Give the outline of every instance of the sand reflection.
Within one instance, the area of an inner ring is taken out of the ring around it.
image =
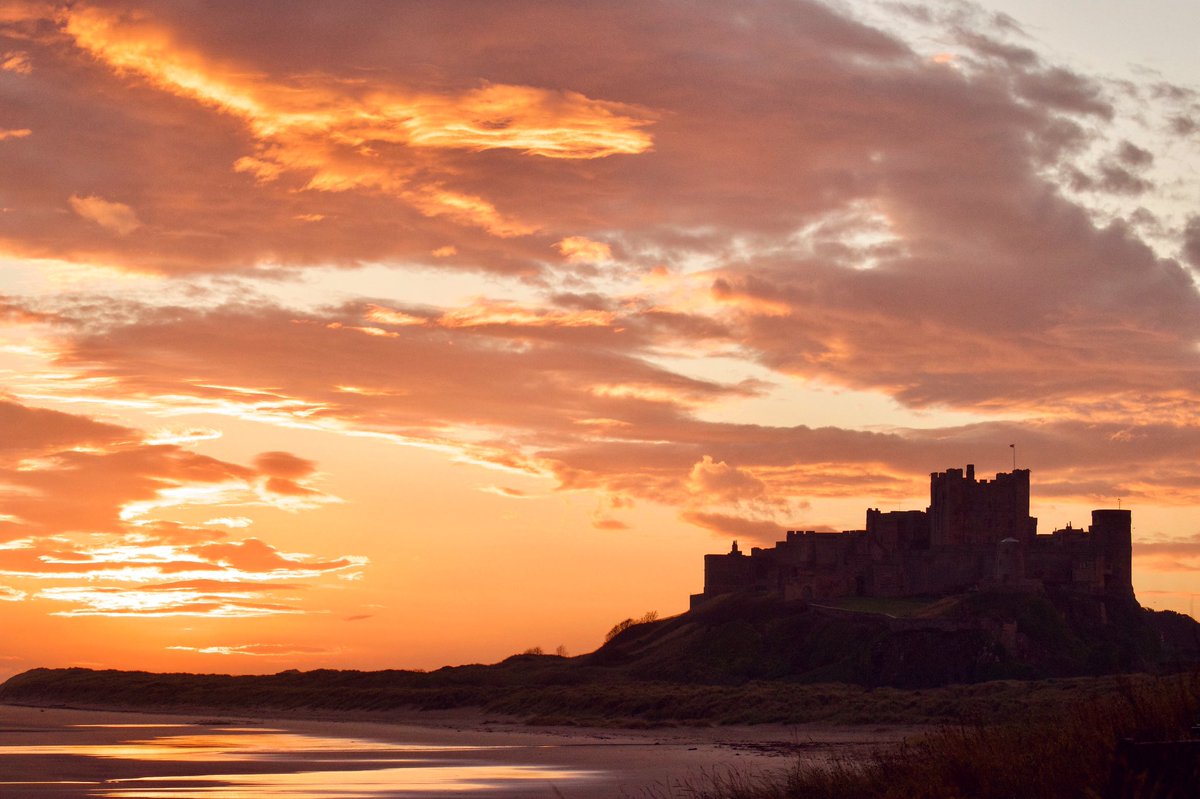
[[[97,743],[63,743],[0,746],[0,756],[35,756],[118,761],[122,764],[104,779],[89,783],[86,796],[110,799],[240,799],[253,795],[256,799],[337,797],[356,798],[461,793],[542,791],[549,795],[551,787],[599,775],[595,772],[512,763],[517,746],[397,744],[357,737],[340,738],[296,733],[279,729],[228,727],[207,729],[191,725],[80,725],[119,731],[127,728],[132,739]],[[508,750],[503,764],[492,761],[487,753]],[[27,786],[52,786],[54,781],[18,783]],[[156,727],[162,735],[147,734]]]
[[[476,792],[518,787],[521,783],[540,782],[562,783],[588,776],[591,772],[577,772],[530,766],[516,766],[443,764],[405,768],[388,768],[366,771],[309,771],[279,774],[214,775],[202,781],[192,778],[157,778],[123,781],[114,787],[106,787],[93,795],[113,799],[245,799],[250,789],[256,797],[298,799],[327,799],[334,796],[349,799],[440,793]]]
[[[348,759],[361,760],[373,759],[385,762],[395,759],[409,759],[411,754],[483,751],[507,748],[502,746],[398,745],[358,738],[329,738],[291,733],[280,730],[230,728],[187,735],[175,735],[110,744],[14,745],[0,747],[0,754],[49,755],[76,755],[101,758],[126,758],[142,760],[199,761],[293,760],[301,757],[308,762],[324,762]],[[379,758],[380,753],[396,756]]]

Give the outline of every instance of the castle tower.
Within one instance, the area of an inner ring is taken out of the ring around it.
[[[1030,470],[1015,470],[1009,473],[998,473],[993,480],[975,480],[974,465],[968,465],[965,474],[961,468],[932,473],[931,480],[929,516],[931,545],[935,547],[961,545],[994,544],[1006,538],[1012,538],[1022,543],[1029,543],[1036,533],[1036,519],[1029,516]]]
[[[1124,509],[1098,509],[1092,511],[1092,523],[1090,531],[1096,552],[1104,560],[1104,589],[1106,593],[1132,596],[1131,561],[1132,552],[1131,537],[1131,511]]]
[[[740,550],[735,540],[729,554],[710,554],[704,556],[704,594],[709,596],[734,591],[750,589],[752,582],[752,560]]]

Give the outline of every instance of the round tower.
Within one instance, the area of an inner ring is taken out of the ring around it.
[[[1090,529],[1096,553],[1103,557],[1105,565],[1105,592],[1114,594],[1132,595],[1131,561],[1132,555],[1131,530],[1131,511],[1124,509],[1098,509],[1092,511],[1092,523]]]

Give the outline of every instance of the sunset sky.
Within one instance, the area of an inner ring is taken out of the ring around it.
[[[496,660],[531,647],[588,652],[625,616],[680,613],[702,585],[702,554],[775,541],[786,529],[861,529],[866,508],[925,508],[930,472],[972,463],[985,475],[1028,467],[1040,532],[1087,523],[1095,506],[1133,509],[1135,589],[1144,605],[1197,614],[1200,570],[1200,63],[1194,58],[1200,6],[1191,0],[926,2],[146,2],[0,2],[0,678],[37,665],[249,672],[302,668],[419,668]]]

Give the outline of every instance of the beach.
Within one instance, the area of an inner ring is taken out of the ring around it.
[[[572,799],[677,795],[717,774],[758,779],[784,773],[798,758],[862,757],[914,731],[897,726],[773,725],[630,729],[532,726],[467,710],[326,715],[271,713],[270,717],[218,714],[207,711],[155,713],[0,705],[0,792],[6,799],[88,797],[119,799],[213,797],[360,797],[413,796],[564,797]]]

